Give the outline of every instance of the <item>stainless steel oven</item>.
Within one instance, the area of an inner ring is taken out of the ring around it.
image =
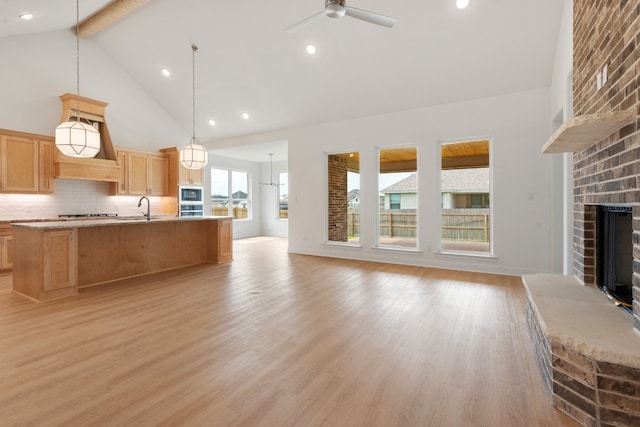
[[[179,216],[183,217],[204,216],[204,188],[201,186],[179,186],[178,198]]]
[[[201,217],[205,215],[204,214],[203,204],[180,204],[179,207],[179,217],[192,217],[197,216]]]

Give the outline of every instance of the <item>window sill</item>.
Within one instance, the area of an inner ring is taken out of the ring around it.
[[[351,243],[347,242],[343,242],[325,241],[322,245],[340,247],[355,248],[362,249],[362,245],[358,242]]]
[[[497,261],[498,257],[491,253],[484,253],[464,251],[440,250],[433,253],[438,256],[449,257],[465,257],[477,259],[481,259],[491,261]]]
[[[376,246],[372,248],[375,250],[387,251],[396,252],[402,252],[414,254],[419,254],[423,253],[423,251],[417,248],[406,247],[398,246]]]

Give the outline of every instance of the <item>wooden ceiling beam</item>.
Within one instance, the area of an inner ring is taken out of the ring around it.
[[[88,38],[112,24],[118,21],[139,8],[149,2],[149,0],[113,0],[104,7],[82,21],[79,26],[78,33],[79,37],[84,38]]]

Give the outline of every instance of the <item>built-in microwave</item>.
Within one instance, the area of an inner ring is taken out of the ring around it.
[[[179,186],[178,201],[179,205],[188,204],[203,204],[204,200],[204,190],[202,186]]]

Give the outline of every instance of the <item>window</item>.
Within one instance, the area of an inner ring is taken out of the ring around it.
[[[389,195],[389,209],[392,210],[396,210],[400,209],[401,203],[401,195],[396,193],[392,193],[390,194]]]
[[[327,154],[327,174],[328,182],[327,193],[328,197],[327,204],[328,208],[327,215],[327,240],[331,242],[338,242],[356,244],[360,241],[360,189],[359,152]]]
[[[475,140],[447,142],[441,142],[441,250],[452,252],[467,252],[490,253],[491,249],[490,170],[489,154],[490,146],[490,141],[486,139]]]
[[[379,150],[379,194],[380,200],[378,221],[379,227],[378,242],[379,246],[395,246],[405,248],[417,248],[418,198],[417,147],[393,147]]]
[[[278,176],[278,183],[279,195],[278,199],[279,207],[278,211],[279,213],[279,219],[288,219],[288,172],[280,172]]]
[[[212,215],[231,216],[235,219],[246,219],[250,218],[250,212],[249,175],[247,172],[212,168],[211,175],[211,189]]]

